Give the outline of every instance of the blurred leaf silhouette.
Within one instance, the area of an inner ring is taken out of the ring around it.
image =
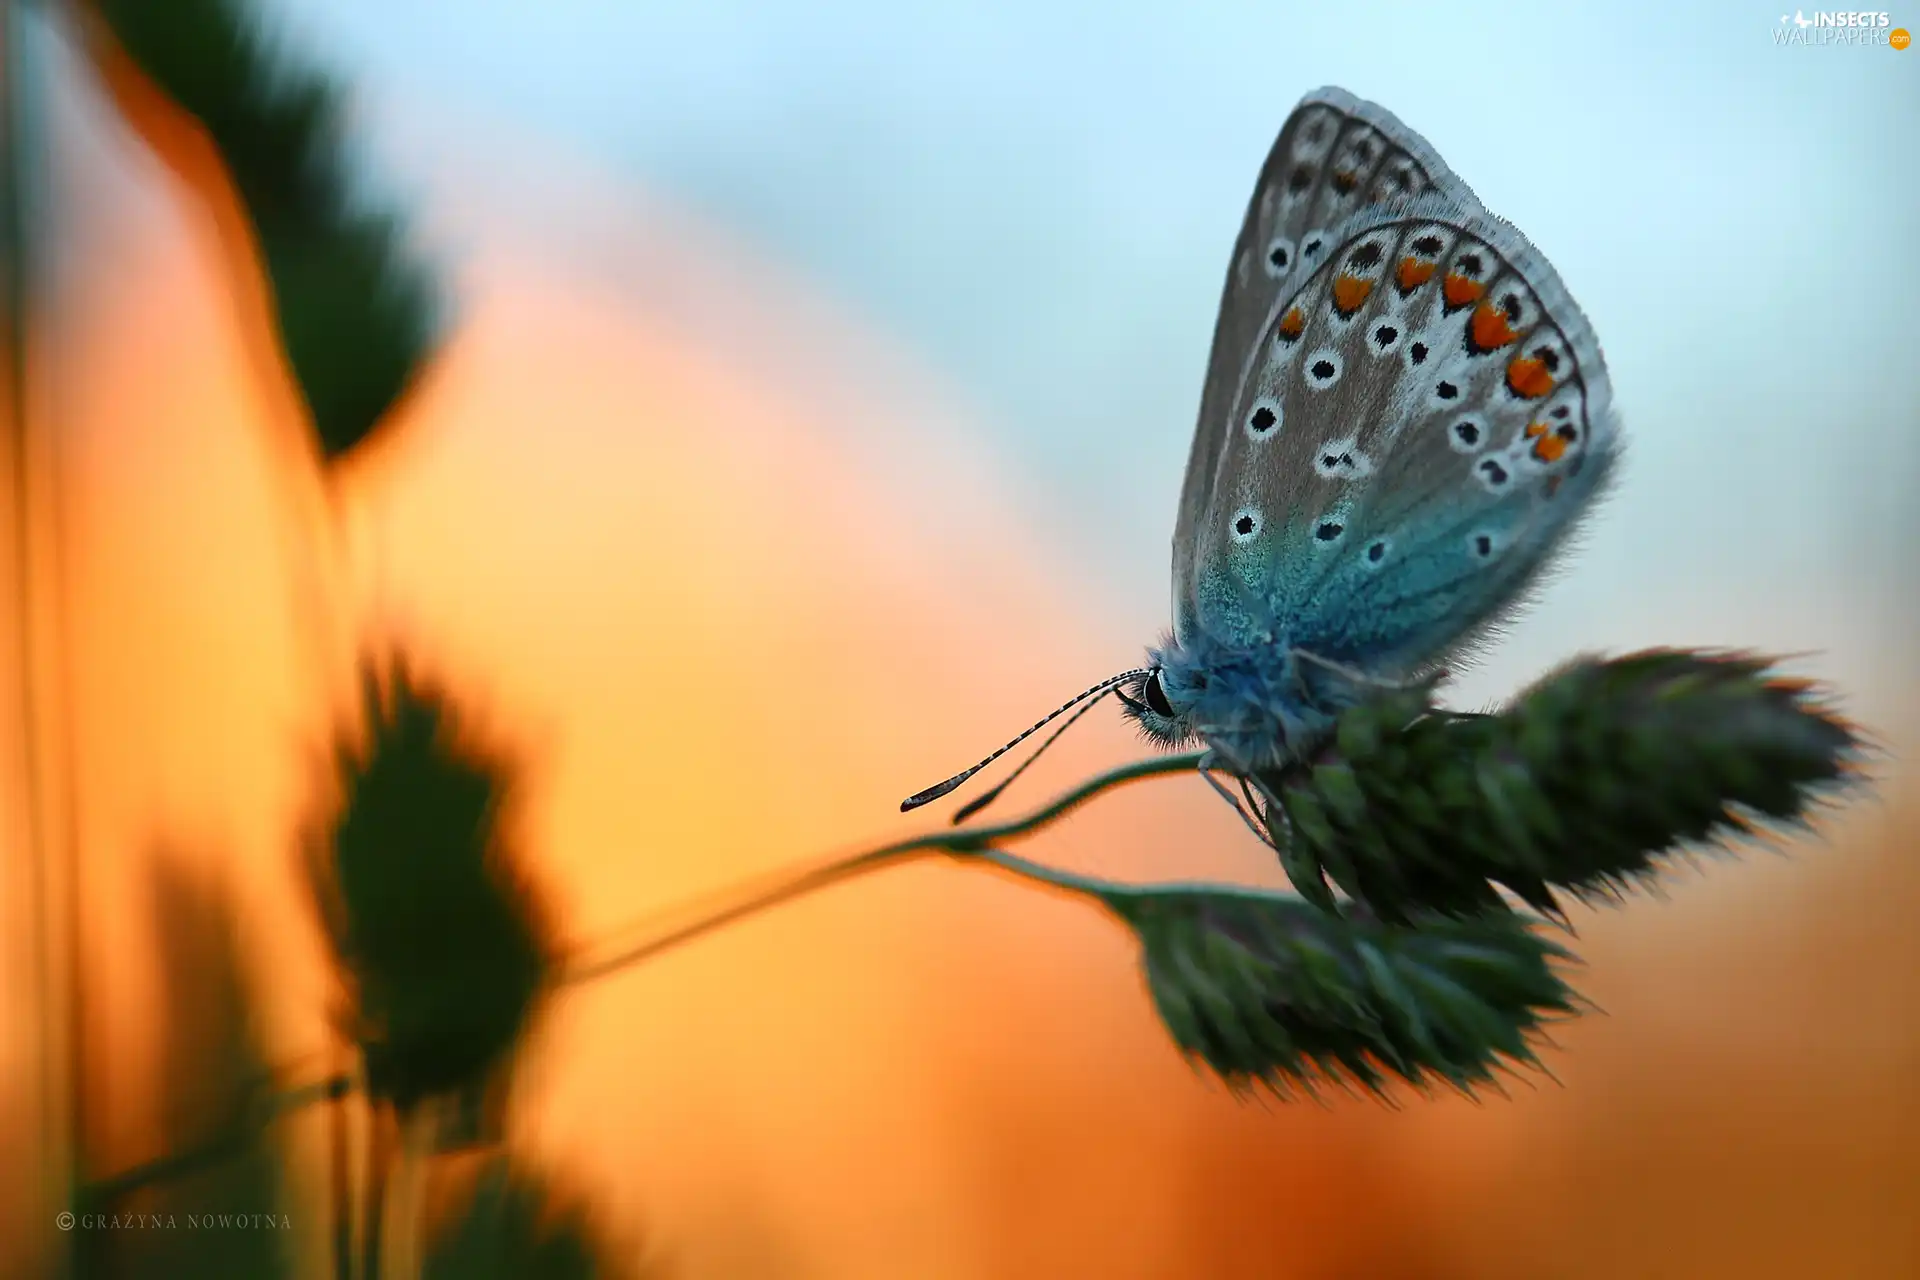
[[[208,132],[230,174],[253,228],[271,291],[280,345],[308,409],[323,458],[337,460],[372,435],[428,357],[434,339],[436,300],[431,276],[409,257],[399,216],[355,201],[342,146],[343,93],[333,82],[269,47],[259,16],[240,0],[90,0],[116,44],[151,82]]]
[[[403,664],[396,663],[383,675],[370,664],[363,671],[366,742],[338,744],[335,759],[342,808],[312,838],[308,852],[310,883],[347,992],[342,1027],[364,1054],[369,1094],[405,1112],[425,1096],[480,1087],[510,1056],[547,986],[555,950],[548,911],[499,822],[511,787],[512,766],[464,738],[446,698],[418,684]]]
[[[101,1273],[127,1278],[201,1276],[256,1280],[291,1276],[292,1232],[260,1223],[260,1217],[285,1222],[280,1157],[251,1110],[271,1080],[255,1032],[255,1016],[236,939],[234,910],[216,881],[199,879],[163,850],[152,861],[163,1042],[158,1087],[162,1138],[169,1150],[189,1149],[213,1139],[225,1159],[205,1162],[181,1177],[147,1185],[109,1203],[89,1204],[91,1211],[148,1214],[172,1218],[171,1229],[87,1233],[94,1246],[112,1250]],[[251,1228],[197,1229],[188,1225],[189,1216],[227,1215],[252,1221]]]
[[[1265,805],[1260,817],[1295,887],[1325,908],[1334,902],[1327,880],[1388,919],[1404,920],[1416,910],[1468,913],[1502,908],[1496,882],[1542,911],[1557,912],[1556,887],[1583,899],[1614,894],[1657,876],[1661,857],[1753,831],[1755,823],[1799,824],[1811,803],[1852,779],[1863,748],[1855,729],[1819,701],[1811,684],[1768,675],[1769,661],[1747,655],[1650,650],[1609,660],[1579,659],[1525,691],[1497,714],[1462,716],[1434,709],[1428,688],[1393,694],[1345,714],[1328,749],[1312,764],[1260,775],[1261,790],[1279,803]]]
[[[632,1269],[614,1263],[586,1206],[566,1198],[545,1179],[505,1157],[494,1157],[481,1173],[462,1212],[436,1238],[422,1268],[423,1280],[610,1280],[632,1274]]]

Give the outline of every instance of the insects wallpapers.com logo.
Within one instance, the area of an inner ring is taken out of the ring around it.
[[[1907,48],[1911,40],[1905,28],[1893,28],[1890,13],[1882,11],[1816,11],[1810,14],[1797,9],[1791,16],[1782,14],[1773,31],[1774,44],[1784,46],[1841,45],[1869,45],[1888,46],[1898,50]]]

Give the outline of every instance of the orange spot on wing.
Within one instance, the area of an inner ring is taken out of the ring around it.
[[[1515,394],[1527,399],[1537,399],[1550,393],[1555,385],[1554,380],[1541,361],[1525,356],[1518,356],[1509,363],[1506,374],[1507,385]]]
[[[1333,285],[1334,305],[1343,317],[1350,316],[1365,302],[1373,286],[1373,282],[1343,273],[1335,278]]]
[[[1517,335],[1509,323],[1503,310],[1491,303],[1483,303],[1476,309],[1471,322],[1471,336],[1476,346],[1482,350],[1492,350],[1514,341]]]
[[[1533,439],[1545,434],[1549,429],[1545,423],[1531,422],[1525,427],[1524,434],[1526,438]]]
[[[1486,288],[1483,284],[1458,273],[1449,273],[1443,283],[1443,292],[1447,304],[1452,307],[1463,306],[1480,298]]]
[[[1279,333],[1285,340],[1292,341],[1298,339],[1304,331],[1305,323],[1305,318],[1300,308],[1294,307],[1288,311],[1283,318],[1279,327]]]
[[[1397,278],[1400,289],[1403,293],[1409,293],[1430,279],[1437,269],[1437,264],[1430,262],[1422,262],[1412,257],[1404,257],[1398,267]]]
[[[1532,452],[1535,458],[1543,462],[1551,463],[1559,460],[1565,453],[1568,443],[1557,435],[1543,435],[1535,441]]]

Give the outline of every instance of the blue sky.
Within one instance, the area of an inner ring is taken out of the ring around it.
[[[1920,241],[1920,50],[1777,47],[1781,10],[1762,3],[1564,5],[901,4],[851,0],[801,5],[475,0],[273,0],[294,31],[358,82],[374,151],[403,119],[478,141],[499,125],[586,158],[789,265],[953,386],[1010,471],[1022,502],[1102,589],[1162,610],[1168,534],[1227,252],[1258,165],[1297,96],[1326,82],[1375,98],[1422,131],[1493,209],[1516,222],[1554,261],[1602,336],[1632,447],[1625,486],[1591,537],[1571,591],[1600,643],[1630,640],[1600,625],[1629,601],[1676,623],[1676,640],[1707,640],[1764,612],[1779,644],[1824,649],[1846,642],[1818,621],[1840,599],[1866,611],[1828,625],[1880,631],[1909,626],[1903,547],[1920,524],[1905,508],[1920,478],[1920,404],[1909,369],[1920,319],[1912,256]]]

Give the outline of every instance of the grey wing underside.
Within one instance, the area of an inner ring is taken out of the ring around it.
[[[1255,360],[1223,411],[1214,481],[1197,493],[1186,545],[1194,625],[1227,643],[1280,642],[1386,677],[1408,674],[1461,649],[1522,602],[1613,470],[1619,434],[1605,362],[1593,330],[1546,258],[1512,225],[1432,193],[1391,199],[1351,217],[1252,344]]]
[[[1263,166],[1230,260],[1173,536],[1174,623],[1176,636],[1189,634],[1195,621],[1196,526],[1205,516],[1233,425],[1232,410],[1279,303],[1306,279],[1333,248],[1340,225],[1369,206],[1424,193],[1441,198],[1464,213],[1484,214],[1481,203],[1422,137],[1384,109],[1332,86],[1307,94],[1288,117]]]

